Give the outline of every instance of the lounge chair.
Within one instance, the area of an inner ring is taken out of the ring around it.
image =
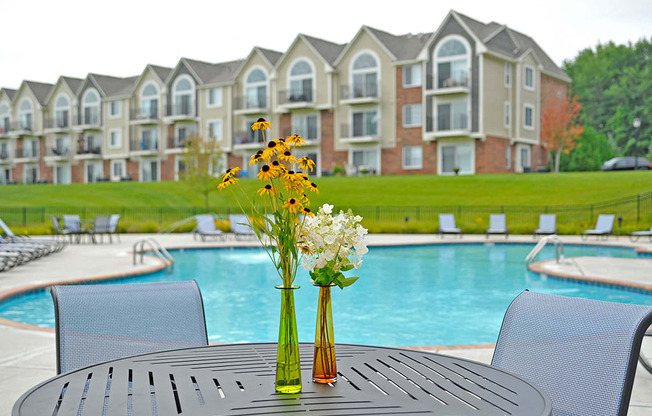
[[[195,281],[179,282],[94,285],[75,285],[53,286],[51,290],[55,308],[56,348],[57,352],[57,373],[62,373],[101,362],[126,356],[163,350],[208,345],[203,305],[200,291]]]
[[[0,221],[0,228],[4,233],[4,235],[0,237],[0,242],[6,244],[11,244],[15,246],[20,246],[28,248],[32,248],[40,253],[40,256],[60,251],[66,246],[66,243],[61,241],[41,239],[33,239],[28,236],[22,235],[16,235],[6,224],[1,218]]]
[[[630,239],[632,242],[636,242],[642,236],[648,236],[651,242],[652,242],[652,228],[651,226],[650,230],[636,231],[631,233],[630,235]]]
[[[208,237],[217,237],[225,241],[228,235],[215,227],[215,217],[211,214],[202,214],[200,215],[196,215],[195,218],[197,225],[193,235],[195,239],[198,235],[202,242]]]
[[[536,238],[537,235],[546,234],[557,234],[558,230],[556,224],[556,214],[540,214],[539,219],[539,225],[537,229],[535,229],[533,237]]]
[[[116,236],[118,240],[119,243],[120,241],[120,237],[118,231],[117,233],[117,228],[120,217],[120,215],[118,214],[114,214],[110,216],[109,227],[109,236],[111,244],[112,242],[112,235]]]
[[[612,232],[615,215],[611,214],[600,214],[598,217],[595,228],[590,230],[585,230],[582,235],[583,240],[584,239],[588,238],[589,235],[604,236],[604,239],[607,239],[609,234],[613,233]]]
[[[489,227],[486,231],[486,238],[488,238],[490,234],[504,234],[506,239],[508,238],[508,231],[506,225],[506,214],[490,214],[490,220]]]
[[[543,294],[525,291],[512,302],[505,315],[491,364],[496,367],[517,375],[535,384],[552,399],[552,415],[625,415],[628,409],[636,368],[636,364],[644,332],[652,322],[652,307]]]
[[[459,234],[461,239],[462,235],[461,229],[457,228],[455,224],[455,219],[454,214],[438,214],[439,220],[439,224],[438,233],[442,235],[442,239],[444,234]]]
[[[236,239],[250,239],[256,237],[255,233],[249,224],[249,220],[247,216],[242,214],[229,214],[228,217],[230,225],[230,230],[234,235]]]

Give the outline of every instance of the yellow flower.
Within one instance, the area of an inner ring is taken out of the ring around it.
[[[260,171],[257,176],[259,180],[263,181],[267,181],[272,179],[277,176],[276,172],[267,165],[263,165]]]
[[[293,136],[289,136],[286,140],[287,143],[293,146],[299,146],[299,147],[306,143],[304,138],[303,138],[299,135],[291,135]]]
[[[295,157],[291,154],[291,152],[286,150],[283,154],[279,154],[278,159],[279,160],[288,162],[292,164],[296,162],[296,161]]]
[[[287,200],[283,206],[283,208],[287,208],[290,212],[295,213],[297,212],[303,208],[300,203],[296,198],[291,198]]]
[[[257,192],[261,197],[265,195],[269,195],[272,196],[276,193],[273,187],[269,184],[268,184],[264,186],[266,187],[260,188]]]
[[[276,177],[280,176],[287,171],[287,168],[282,164],[281,164],[276,160],[271,163],[271,168],[274,172],[275,176]]]
[[[311,182],[308,187],[310,192],[316,192],[314,193],[319,194],[319,191],[316,184]]]
[[[302,213],[307,216],[310,217],[314,217],[314,215],[312,211],[308,208],[307,207],[303,207],[302,209]]]
[[[301,253],[305,255],[309,256],[313,254],[312,250],[307,246],[299,246]]]
[[[262,156],[263,151],[260,151],[255,154],[251,156],[249,162],[249,166],[252,166],[257,163],[261,163],[263,161]]]
[[[299,167],[303,170],[307,171],[308,169],[311,173],[314,170],[315,166],[315,162],[311,159],[308,157],[304,157],[296,161],[299,163]]]
[[[225,174],[223,178],[223,182],[218,185],[218,190],[222,190],[236,183],[240,179],[234,178],[236,177],[226,176],[229,174]]]
[[[241,168],[239,167],[236,167],[228,169],[227,170],[224,176],[230,177],[232,178],[236,176],[241,170]]]
[[[262,157],[267,161],[271,160],[272,156],[283,152],[284,150],[284,146],[280,145],[275,141],[274,140],[270,140],[267,145],[267,147],[263,152]]]
[[[256,122],[252,124],[252,130],[256,130],[263,129],[263,130],[267,129],[271,129],[272,127],[271,123],[266,121],[262,118],[259,118]]]

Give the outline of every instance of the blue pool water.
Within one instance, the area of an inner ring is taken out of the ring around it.
[[[529,244],[447,244],[427,246],[371,248],[358,274],[361,278],[352,286],[343,290],[333,287],[333,308],[336,342],[393,346],[481,344],[495,342],[505,311],[512,299],[525,289],[547,293],[604,300],[652,305],[652,295],[541,277],[526,270],[524,259],[533,246]],[[281,281],[263,250],[238,248],[175,251],[175,273],[168,275],[162,272],[116,282],[172,281],[196,279],[202,291],[210,342],[251,342],[276,341],[277,337],[280,303],[280,293],[273,287]],[[0,317],[47,327],[54,327],[53,303],[47,291],[42,290],[0,303]],[[318,290],[310,284],[307,273],[301,269],[295,284],[302,286],[295,294],[300,341],[313,341]],[[633,250],[622,248],[566,245],[565,256],[637,257]],[[554,258],[554,250],[548,246],[537,259]]]

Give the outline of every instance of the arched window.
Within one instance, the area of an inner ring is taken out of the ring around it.
[[[55,127],[64,128],[69,126],[70,104],[68,98],[64,95],[60,95],[55,102]]]
[[[289,102],[311,102],[313,94],[313,71],[312,67],[308,61],[304,59],[298,61],[291,67],[289,77]]]
[[[152,83],[148,83],[143,87],[141,94],[141,115],[146,118],[157,119],[158,117],[158,99],[159,91],[157,87]]]
[[[464,42],[456,38],[452,38],[445,41],[437,48],[435,62],[436,62],[437,84],[438,88],[469,87],[470,52]]]
[[[10,129],[10,112],[9,107],[7,104],[3,103],[4,104],[0,104],[0,133],[5,133],[9,131]]]
[[[379,69],[377,60],[371,53],[365,52],[356,57],[352,65],[352,98],[378,97],[378,89]]]
[[[173,115],[192,115],[194,112],[194,84],[189,77],[185,76],[183,77],[179,77],[175,83],[173,90]]]
[[[32,131],[33,109],[33,105],[30,99],[23,99],[19,106],[19,110],[20,130],[27,130]]]
[[[99,124],[100,104],[99,96],[94,89],[90,89],[86,91],[86,92],[82,100],[82,118],[83,116],[82,124],[86,125],[95,124]]]
[[[267,76],[263,70],[255,67],[246,77],[245,86],[246,108],[267,108]]]

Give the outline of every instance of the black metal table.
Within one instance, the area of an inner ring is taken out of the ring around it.
[[[331,385],[311,383],[312,344],[301,344],[303,391],[299,394],[281,395],[274,392],[276,343],[232,344],[159,352],[111,361],[60,375],[29,390],[14,405],[12,416],[94,416],[241,415],[298,415],[306,413],[320,415],[416,415],[425,414],[459,416],[466,415],[508,415],[549,416],[551,412],[550,400],[531,384],[506,372],[476,362],[419,351],[367,346],[338,344],[336,348],[338,369],[338,382]]]

